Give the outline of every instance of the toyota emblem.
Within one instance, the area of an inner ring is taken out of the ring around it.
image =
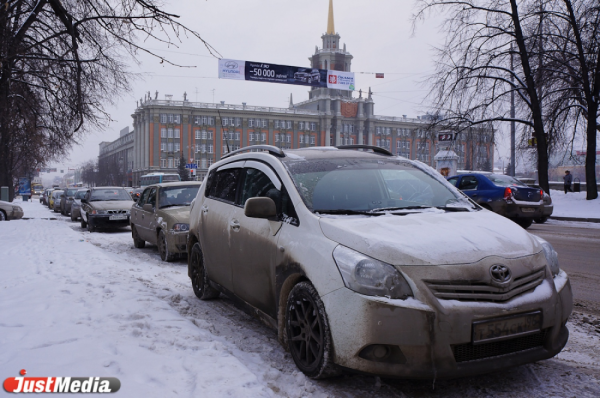
[[[492,266],[491,265],[490,272],[491,276],[494,281],[500,283],[505,283],[511,280],[511,272],[509,268],[503,265],[497,264]]]

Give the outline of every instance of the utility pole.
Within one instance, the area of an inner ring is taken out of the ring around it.
[[[510,110],[511,122],[510,148],[510,154],[511,158],[510,163],[510,167],[508,171],[509,175],[515,177],[515,164],[516,160],[515,151],[516,127],[515,118],[515,91],[514,84],[511,91],[511,106]],[[511,53],[510,60],[512,73],[514,74],[513,43],[510,48]],[[514,75],[511,75],[511,83],[514,83]]]

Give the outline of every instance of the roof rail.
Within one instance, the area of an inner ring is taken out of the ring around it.
[[[391,152],[386,149],[377,146],[363,145],[357,144],[355,145],[348,145],[336,146],[336,148],[341,149],[368,149],[373,151],[373,152],[389,156],[394,156],[392,152]]]
[[[285,157],[285,154],[281,148],[275,146],[269,145],[252,145],[235,150],[227,153],[222,156],[221,159],[225,159],[226,158],[246,151],[253,150],[259,150],[268,151],[272,155],[279,157]]]

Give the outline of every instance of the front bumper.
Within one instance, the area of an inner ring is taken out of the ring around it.
[[[502,303],[465,302],[454,300],[443,300],[431,305],[415,299],[397,300],[361,295],[343,287],[322,297],[328,316],[334,347],[334,362],[342,367],[355,371],[391,377],[428,379],[435,378],[454,378],[486,373],[553,357],[562,350],[568,339],[568,330],[565,325],[572,308],[572,290],[566,274],[562,272],[553,282],[547,279],[533,291],[528,292]],[[488,343],[475,346],[471,342],[473,320],[501,318],[508,315],[525,313],[530,311],[543,311],[542,332],[539,336],[521,337],[501,342],[509,350],[497,351],[498,343]],[[381,362],[358,356],[374,344],[397,348],[390,362]],[[473,351],[473,347],[485,356],[472,359],[460,354],[465,351]],[[550,292],[550,296],[542,303],[539,297]]]
[[[24,216],[24,212],[21,210],[14,210],[14,208],[11,212],[7,212],[7,220],[13,220],[20,219]]]
[[[88,221],[86,222],[96,228],[114,228],[119,227],[128,226],[130,222],[129,214],[126,219],[120,220],[110,220],[111,215],[95,215],[87,214]]]
[[[166,233],[168,249],[170,253],[187,253],[187,245],[188,231],[182,232],[178,232],[170,230]]]

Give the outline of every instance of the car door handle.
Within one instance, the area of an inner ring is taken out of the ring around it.
[[[209,213],[208,212],[208,207],[206,206],[202,206],[201,209],[203,214]]]
[[[230,225],[232,229],[236,232],[239,231],[240,227],[239,221],[234,219],[235,220],[230,221]]]

